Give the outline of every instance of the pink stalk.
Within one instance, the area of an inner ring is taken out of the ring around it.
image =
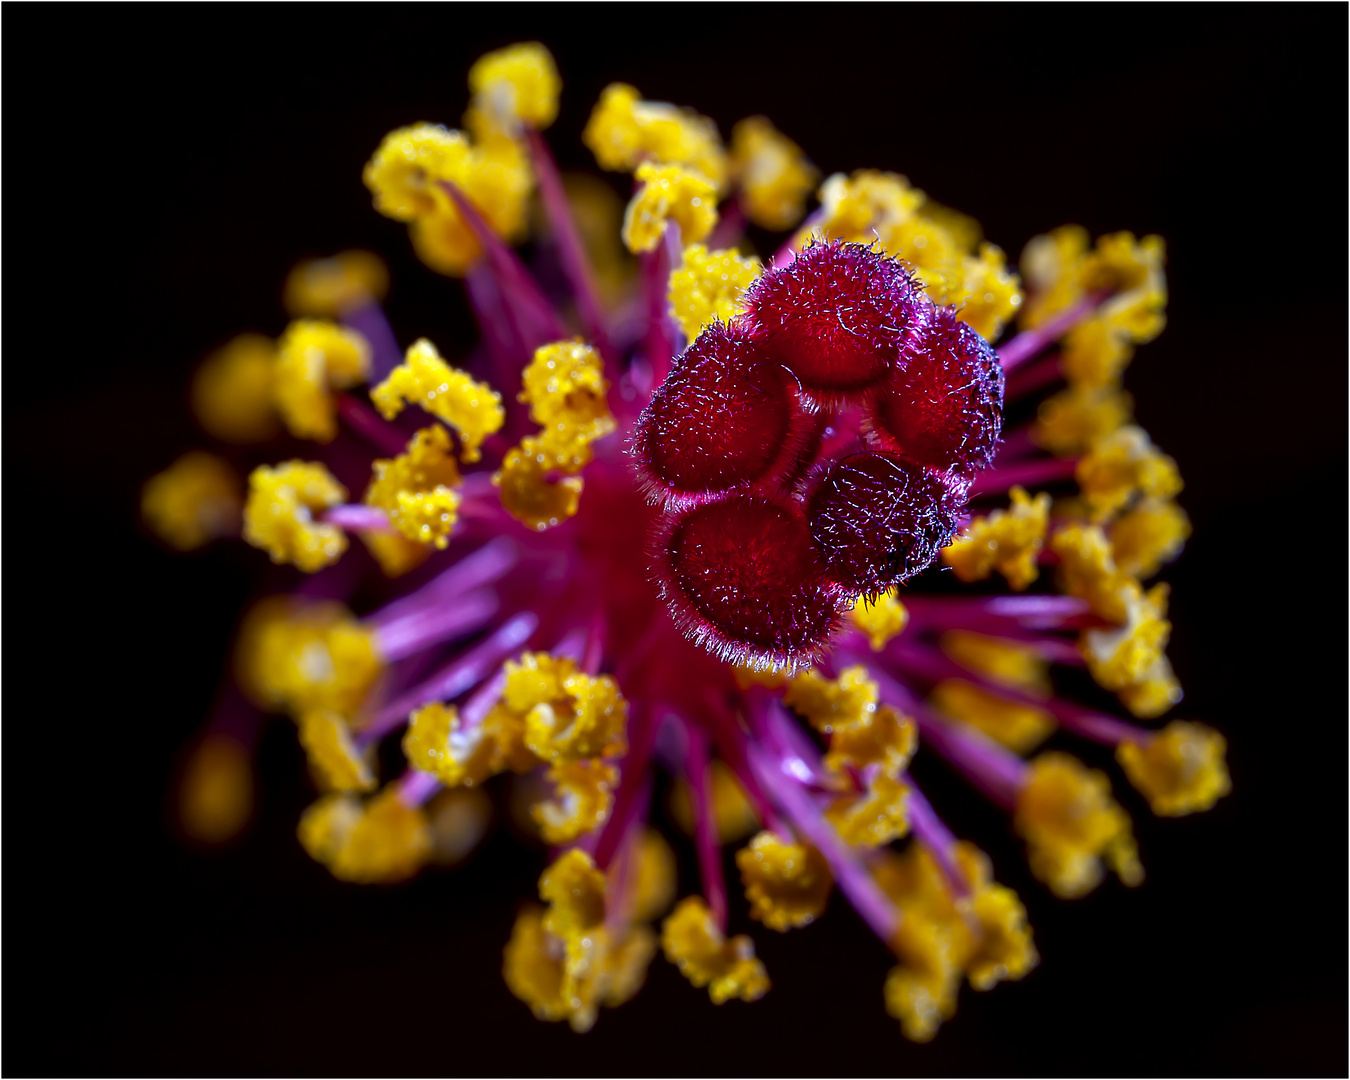
[[[460,730],[467,732],[481,724],[501,697],[507,683],[507,675],[504,668],[499,668],[496,673],[484,682],[469,698],[460,711]]]
[[[788,835],[784,824],[769,798],[760,785],[748,763],[744,738],[734,724],[718,716],[711,727],[711,737],[722,759],[738,781],[762,826],[783,836]]]
[[[1006,632],[1010,622],[1028,629],[1047,630],[1060,629],[1088,613],[1088,603],[1076,597],[1043,595],[1015,595],[984,598],[973,598],[904,596],[903,601],[910,614],[910,631],[920,628],[986,630],[991,633]]]
[[[391,425],[370,408],[349,393],[336,394],[337,413],[340,420],[382,453],[393,457],[405,452],[407,437]]]
[[[1046,459],[1026,462],[1013,462],[986,470],[977,477],[970,490],[970,498],[1004,492],[1013,486],[1034,487],[1072,478],[1078,465],[1077,459]]]
[[[398,800],[409,809],[415,809],[423,805],[442,787],[442,783],[435,775],[416,769],[408,768],[398,780]]]
[[[665,378],[671,366],[678,329],[669,312],[668,285],[671,272],[682,256],[681,230],[677,222],[668,220],[661,242],[652,250],[641,255],[640,270],[644,297],[646,302],[647,328],[645,339],[645,351],[653,385],[659,385]]]
[[[997,352],[1005,372],[1010,373],[1038,354],[1091,315],[1111,294],[1109,290],[1099,290],[1086,296],[1050,318],[1038,328],[1022,332],[1000,347]]]
[[[1040,448],[1033,443],[1031,437],[1031,429],[1029,425],[1023,425],[1004,438],[1000,443],[996,458],[996,463],[1005,463],[1014,459],[1022,458],[1040,453]]]
[[[696,725],[683,721],[689,749],[685,763],[686,774],[692,789],[692,808],[695,830],[695,842],[704,894],[713,917],[719,928],[725,932],[727,924],[727,895],[722,870],[721,852],[716,830],[716,819],[711,787],[709,741],[705,732]]]
[[[916,838],[935,858],[943,872],[952,890],[961,896],[969,896],[972,887],[954,856],[956,837],[939,817],[929,802],[911,778],[905,777],[909,791],[907,805],[910,823]]]
[[[481,628],[498,610],[500,603],[496,593],[489,589],[480,589],[458,598],[454,603],[413,612],[387,622],[374,630],[375,648],[386,662],[394,662],[419,652],[433,645]]]
[[[611,862],[632,818],[646,810],[646,776],[655,740],[657,721],[655,711],[637,707],[636,702],[629,715],[628,734],[629,751],[619,764],[621,780],[610,816],[595,843],[594,858],[597,865],[604,870]]]
[[[1005,386],[1005,402],[1012,402],[1055,383],[1062,379],[1059,353],[1053,353],[1017,370],[1007,378]]]
[[[705,241],[708,251],[723,250],[736,247],[745,234],[746,226],[746,219],[739,197],[728,200],[721,208],[717,224]]]
[[[519,557],[518,544],[506,537],[497,537],[463,558],[412,593],[388,604],[374,612],[365,619],[366,624],[377,628],[409,615],[445,605],[475,588],[490,584],[499,579],[515,565]]]
[[[605,622],[603,613],[597,611],[592,617],[588,627],[585,648],[580,665],[584,672],[593,676],[599,672],[603,659],[606,642],[605,633]]]
[[[792,236],[774,255],[772,261],[772,267],[780,269],[788,265],[795,259],[798,249],[796,243],[797,237],[807,230],[813,230],[824,220],[825,212],[823,208],[819,208],[807,217],[803,223],[794,230]]]
[[[330,508],[321,512],[318,516],[319,520],[351,531],[392,533],[396,531],[390,522],[387,512],[381,508],[359,504],[346,504]]]
[[[504,303],[489,264],[484,259],[470,268],[464,279],[467,293],[496,381],[503,385],[509,384],[529,357],[529,352],[516,334],[512,319],[508,317]],[[510,413],[520,413],[514,407]]]
[[[362,304],[341,313],[342,322],[362,335],[371,346],[371,382],[380,382],[404,359],[393,331],[379,304],[372,299]]]

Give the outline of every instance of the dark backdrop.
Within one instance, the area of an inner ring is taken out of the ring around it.
[[[5,1073],[1345,1073],[1345,532],[1346,8],[812,8],[789,6],[360,9],[328,7],[6,9],[4,489],[5,529]],[[549,44],[565,78],[563,114],[548,136],[564,166],[595,168],[577,135],[602,85],[616,78],[713,116],[725,134],[738,117],[765,111],[828,172],[866,166],[899,170],[941,200],[972,214],[1014,256],[1028,237],[1062,222],[1163,234],[1169,243],[1170,326],[1128,372],[1142,422],[1181,465],[1196,536],[1175,568],[1173,657],[1194,715],[1227,732],[1235,792],[1210,815],[1159,822],[1127,791],[1150,880],[1135,893],[1110,883],[1081,903],[1057,903],[1030,879],[1002,823],[974,807],[953,822],[989,848],[1029,905],[1043,964],[1025,983],[962,996],[959,1015],[925,1048],[904,1042],[881,1004],[887,956],[841,901],[815,926],[785,937],[755,932],[776,987],[762,1003],[714,1008],[659,959],[642,994],[583,1037],[536,1021],[504,989],[498,967],[517,901],[531,894],[540,859],[502,831],[464,872],[431,874],[401,890],[341,887],[297,849],[293,822],[311,795],[287,724],[264,737],[260,817],[243,843],[223,855],[189,854],[167,835],[163,796],[175,753],[207,712],[235,614],[263,557],[236,546],[175,560],[137,532],[138,484],[195,439],[182,403],[191,364],[237,330],[280,330],[279,281],[296,258],[362,244],[383,253],[395,274],[390,310],[401,337],[469,342],[462,288],[418,266],[398,225],[374,214],[358,176],[385,131],[418,119],[459,122],[468,64],[485,49],[532,37]]]

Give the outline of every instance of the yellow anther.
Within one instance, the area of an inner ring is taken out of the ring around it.
[[[875,651],[881,651],[887,643],[903,631],[909,620],[908,611],[892,592],[880,594],[874,601],[861,596],[851,609],[850,616],[854,624],[868,637],[871,647]]]
[[[433,774],[449,787],[461,786],[470,787],[481,783],[494,773],[495,743],[488,725],[483,723],[467,731],[461,730],[457,708],[452,705],[432,703],[413,711],[401,747],[410,766]]]
[[[392,579],[402,576],[421,566],[432,553],[428,546],[408,540],[399,534],[368,531],[360,534],[361,539],[377,562],[385,576]]]
[[[465,372],[452,367],[441,358],[434,345],[426,339],[420,339],[407,350],[404,362],[393,369],[383,382],[371,390],[371,399],[386,419],[391,419],[400,413],[406,404],[415,404],[453,427],[459,435],[464,462],[476,462],[481,456],[479,448],[484,439],[501,428],[505,415],[500,396],[486,384],[477,382]]]
[[[1107,290],[1113,294],[1094,315],[1130,342],[1143,343],[1157,335],[1164,325],[1167,294],[1164,272],[1165,252],[1161,237],[1149,236],[1137,241],[1132,234],[1125,232],[1099,237],[1095,249],[1088,251],[1087,233],[1079,226],[1064,226],[1029,242],[1022,256],[1021,269],[1033,293],[1023,310],[1022,324],[1030,328],[1038,325],[1092,291]],[[1108,362],[1125,362],[1128,356]]]
[[[1137,494],[1157,498],[1169,498],[1179,493],[1183,485],[1175,462],[1152,445],[1145,430],[1136,426],[1127,426],[1118,429],[1093,447],[1079,462],[1075,476],[1084,496],[1098,521],[1105,520],[1127,507]]]
[[[1163,651],[1170,634],[1171,624],[1166,618],[1168,585],[1159,584],[1146,593],[1134,589],[1125,601],[1125,621],[1119,628],[1090,630],[1084,633],[1081,648],[1091,674],[1102,688],[1121,694],[1122,700],[1137,716],[1154,717],[1182,699],[1182,694]]]
[[[805,200],[819,180],[819,174],[798,145],[776,130],[770,121],[761,115],[739,121],[732,129],[730,153],[731,173],[740,190],[741,204],[748,218],[755,224],[773,231],[788,230],[803,217]]]
[[[990,341],[997,339],[1007,323],[1019,309],[1023,299],[1018,276],[1007,269],[1005,253],[990,243],[981,243],[977,254],[961,256],[959,275],[944,302],[958,306],[958,317]]]
[[[823,760],[827,770],[842,772],[850,768],[862,770],[871,765],[878,765],[883,773],[897,780],[907,767],[918,743],[917,727],[911,719],[889,705],[882,705],[850,722],[835,724],[830,737],[829,750]]]
[[[629,250],[638,253],[654,249],[661,240],[668,218],[679,224],[683,243],[696,243],[706,237],[718,221],[715,184],[702,174],[677,165],[660,165],[647,162],[638,166],[635,176],[642,185],[627,205],[621,235]]]
[[[141,514],[147,525],[170,546],[181,551],[193,550],[218,537],[238,535],[243,507],[242,483],[236,471],[223,459],[202,451],[189,451],[176,460],[169,468],[149,479],[144,486],[141,497]]]
[[[822,215],[818,230],[827,237],[869,244],[877,240],[892,254],[889,244],[897,227],[911,219],[926,199],[924,193],[911,187],[904,176],[872,170],[857,170],[850,177],[838,172],[827,178],[818,192]]]
[[[375,197],[375,208],[382,214],[403,222],[449,209],[450,198],[438,185],[438,181],[456,178],[469,168],[473,152],[469,139],[463,132],[447,129],[440,125],[423,123],[390,131],[365,167],[362,180]]]
[[[733,998],[749,1002],[760,999],[771,987],[762,962],[755,958],[753,942],[746,934],[728,940],[716,924],[702,897],[690,896],[681,901],[662,924],[661,945],[666,956],[695,987],[708,986],[711,1000],[719,1005]]]
[[[1119,296],[1152,290],[1165,290],[1163,267],[1165,263],[1165,245],[1163,239],[1155,234],[1137,240],[1129,231],[1100,236],[1093,251],[1086,254],[1079,272],[1086,290],[1108,289]]]
[[[777,667],[770,663],[758,667],[753,662],[737,662],[732,665],[733,678],[740,689],[745,690],[755,686],[762,686],[771,689],[781,689],[788,684],[790,678],[787,667]]]
[[[555,762],[546,774],[555,791],[553,797],[531,806],[531,816],[540,827],[540,834],[546,843],[557,845],[568,843],[602,825],[608,818],[619,779],[619,769],[598,759]]]
[[[238,672],[241,685],[257,703],[266,708],[282,709],[298,717],[313,709],[328,709],[350,718],[355,714],[382,669],[371,632],[351,618],[350,614],[341,604],[329,603],[300,606],[283,597],[260,602],[249,614],[241,628],[238,650]]]
[[[1131,575],[1119,569],[1114,561],[1111,545],[1104,531],[1096,525],[1069,525],[1055,532],[1051,540],[1051,548],[1059,560],[1059,579],[1063,591],[1086,601],[1095,615],[1115,623],[1123,623],[1127,617],[1127,605],[1139,592],[1139,585]]]
[[[1051,316],[1068,307],[1083,296],[1084,290],[1081,280],[1080,267],[1089,245],[1089,234],[1080,226],[1066,225],[1034,238],[1024,247],[1019,268],[1031,294],[1022,308],[1020,323],[1027,328],[1039,326]]]
[[[640,922],[654,919],[666,912],[675,898],[677,881],[677,868],[674,852],[658,831],[649,827],[645,829],[634,847],[632,855],[635,864],[631,872],[633,876],[630,887],[633,893],[631,918]]]
[[[375,789],[376,779],[369,765],[352,742],[347,724],[341,715],[327,709],[310,709],[302,713],[299,719],[299,740],[307,755],[311,769],[324,790],[339,792],[368,792]]]
[[[577,512],[584,483],[580,477],[567,476],[554,480],[547,476],[548,465],[539,459],[550,460],[533,439],[526,437],[521,446],[510,449],[503,458],[502,468],[492,476],[493,484],[499,488],[502,505],[510,514],[527,527],[541,532],[574,516]]]
[[[522,443],[521,450],[526,454],[542,455],[546,466],[567,473],[579,471],[590,459],[589,444],[615,431],[616,425],[607,402],[608,381],[603,378],[603,362],[597,351],[575,339],[545,345],[536,350],[532,362],[523,372],[520,400],[530,405],[531,418],[543,428],[538,435]]]
[[[715,829],[720,842],[727,843],[740,840],[759,830],[761,824],[741,785],[730,768],[721,759],[715,759],[710,763],[709,774],[710,793]],[[688,780],[681,776],[672,790],[670,809],[676,822],[687,835],[694,836],[695,828],[692,807],[692,792]]]
[[[348,492],[321,464],[292,460],[273,467],[258,466],[249,477],[249,494],[244,513],[244,539],[254,546],[266,550],[274,563],[292,563],[305,572],[313,573],[336,561],[347,548],[347,538],[338,526],[313,521],[312,512],[343,504]]]
[[[499,701],[489,713],[483,724],[492,741],[492,753],[491,766],[493,774],[508,770],[517,773],[529,772],[541,763],[525,743],[525,715],[517,713],[510,709],[504,701]]]
[[[1038,445],[1060,457],[1075,457],[1084,454],[1128,423],[1132,417],[1133,399],[1128,393],[1111,386],[1071,386],[1045,399],[1039,406],[1036,420],[1031,429],[1032,440]]]
[[[392,883],[410,878],[427,862],[432,850],[431,830],[422,809],[408,807],[400,800],[398,786],[390,785],[364,803],[354,796],[342,794],[327,795],[308,808],[302,816],[297,832],[302,846],[317,861],[326,865],[337,879],[358,883]]]
[[[1127,334],[1102,317],[1094,317],[1076,327],[1067,334],[1063,341],[1060,359],[1060,370],[1072,387],[1113,387],[1118,385],[1123,371],[1133,357],[1133,345]]]
[[[433,837],[432,861],[438,865],[451,866],[459,864],[474,850],[486,835],[493,816],[492,800],[479,788],[446,788],[437,793],[427,805],[426,810]]]
[[[772,831],[763,831],[735,855],[750,906],[750,916],[771,929],[783,932],[808,925],[824,912],[833,883],[827,863],[816,849],[807,845],[785,842]]]
[[[301,261],[291,270],[286,279],[283,291],[283,306],[292,317],[322,317],[333,318],[384,298],[389,288],[388,269],[379,257],[367,251],[352,250],[340,253],[330,258]]]
[[[223,843],[232,839],[243,830],[253,812],[253,781],[252,766],[248,750],[228,735],[211,733],[195,746],[186,760],[179,783],[177,801],[179,825],[189,839],[208,844]]]
[[[562,679],[560,694],[552,700],[535,705],[526,718],[526,744],[542,760],[576,761],[585,758],[618,756],[626,751],[627,703],[611,676],[594,677],[576,672]]]
[[[544,928],[564,940],[576,938],[600,925],[605,915],[605,876],[595,865],[590,855],[578,849],[573,849],[561,855],[539,878],[539,896],[551,905],[544,919]]]
[[[995,510],[990,515],[973,518],[962,535],[941,551],[943,561],[954,569],[958,578],[965,582],[984,580],[995,569],[1006,578],[1010,587],[1020,591],[1037,579],[1037,559],[1044,543],[1051,501],[1047,492],[1030,498],[1022,487],[1015,486],[1010,490],[1011,504],[1007,510]]]
[[[907,913],[892,944],[902,963],[890,971],[883,987],[887,1013],[900,1021],[902,1033],[912,1041],[922,1043],[932,1039],[943,1021],[955,1015],[961,975],[955,955],[965,942],[955,940],[963,929],[949,922],[939,921]]]
[[[879,770],[868,779],[867,788],[860,793],[837,796],[825,811],[825,816],[846,843],[869,847],[878,847],[906,835],[909,830],[907,807],[909,789],[906,784],[884,771]]]
[[[202,361],[194,375],[191,390],[191,408],[199,424],[210,434],[228,442],[246,444],[267,441],[278,431],[278,419],[273,402],[273,385],[276,356],[275,346],[270,339],[256,334],[241,334]]]
[[[1103,860],[1126,885],[1138,885],[1144,878],[1127,814],[1111,797],[1109,781],[1102,772],[1088,769],[1073,756],[1049,751],[1030,762],[1027,779],[1018,797],[1013,826],[1027,843],[1031,871],[1059,897],[1074,898],[1090,892],[1101,881]]]
[[[442,549],[448,546],[450,534],[457,520],[460,497],[455,489],[462,480],[452,452],[449,434],[442,426],[434,424],[417,432],[409,442],[405,453],[393,459],[376,459],[372,466],[372,480],[364,499],[367,504],[382,508],[388,513],[391,524],[408,540]]]
[[[720,189],[727,176],[727,159],[714,122],[692,111],[665,103],[640,100],[638,90],[626,84],[614,83],[605,88],[587,123],[581,138],[602,168],[615,171],[631,171],[644,161],[680,165],[697,171]]]
[[[1013,701],[961,679],[946,679],[934,686],[932,697],[933,705],[942,712],[983,732],[1000,743],[1019,753],[1027,753],[1046,739],[1055,730],[1054,717],[1043,709]]]
[[[843,670],[838,679],[832,681],[825,678],[812,668],[791,680],[783,701],[803,716],[822,733],[830,734],[837,726],[860,722],[877,710],[878,685],[869,678],[866,667],[858,665]]]
[[[955,630],[943,634],[939,640],[940,647],[944,653],[963,667],[994,682],[1038,696],[1048,696],[1051,690],[1047,661],[1043,659],[1035,647],[1012,639],[994,637],[962,630]]]
[[[316,320],[297,320],[289,325],[279,342],[274,389],[276,405],[290,433],[297,438],[328,442],[338,433],[332,390],[363,383],[369,374],[370,346],[360,334],[331,322]]]
[[[548,49],[538,42],[526,42],[490,52],[479,58],[469,70],[468,82],[473,98],[472,108],[484,117],[495,130],[506,136],[516,137],[522,124],[540,131],[546,128],[556,119],[561,83],[553,58]]]
[[[692,342],[704,326],[716,321],[726,322],[742,311],[740,300],[743,292],[762,272],[761,261],[753,256],[743,257],[733,250],[709,251],[701,244],[690,244],[684,251],[682,266],[673,270],[670,276],[668,295],[672,312],[684,331],[686,338]]]
[[[1116,756],[1131,783],[1147,798],[1154,813],[1160,816],[1176,817],[1210,809],[1218,799],[1230,792],[1231,786],[1225,759],[1226,741],[1222,735],[1204,725],[1180,720],[1174,721],[1142,743],[1127,741],[1118,744]]]
[[[1162,565],[1178,555],[1191,532],[1191,527],[1185,512],[1171,499],[1144,498],[1134,508],[1114,521],[1108,531],[1115,563],[1123,571],[1146,579],[1156,573]]]
[[[567,173],[563,178],[569,208],[593,272],[595,283],[606,308],[611,310],[619,307],[632,294],[634,285],[633,258],[621,242],[620,232],[625,203],[607,182],[596,176],[583,173]]]
[[[980,930],[969,953],[962,962],[971,986],[980,991],[992,989],[999,981],[1020,979],[1037,964],[1039,957],[1032,941],[1031,929],[1026,921],[1026,911],[1015,891],[993,882],[991,864],[987,855],[968,842],[958,842],[953,852],[964,873],[971,892],[970,899],[956,901],[958,911],[969,910],[978,922]]]

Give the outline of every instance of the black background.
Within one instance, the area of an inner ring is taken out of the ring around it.
[[[49,1073],[1344,1074],[1346,1070],[1345,403],[1346,8],[817,8],[725,6],[7,9],[4,441],[5,577],[5,1073]],[[276,723],[263,739],[261,812],[243,843],[218,856],[187,852],[166,831],[165,792],[175,754],[208,710],[236,612],[264,557],[237,546],[174,559],[137,531],[138,485],[196,437],[182,405],[189,371],[199,355],[240,330],[280,331],[279,282],[296,258],[366,245],[388,258],[395,278],[388,309],[400,337],[471,343],[460,286],[419,267],[399,226],[372,212],[359,169],[386,130],[420,119],[458,123],[469,63],[486,49],[532,37],[550,45],[565,79],[563,113],[548,137],[564,167],[595,169],[577,135],[602,85],[616,78],[713,116],[725,134],[738,117],[764,111],[828,172],[866,166],[899,170],[936,197],[973,215],[1014,257],[1028,237],[1064,222],[1163,234],[1169,243],[1170,324],[1127,373],[1141,421],[1181,465],[1196,535],[1173,570],[1173,659],[1188,696],[1183,712],[1227,733],[1235,792],[1209,815],[1155,820],[1116,774],[1116,791],[1134,815],[1149,881],[1133,893],[1111,883],[1080,903],[1057,902],[1031,880],[1002,820],[931,774],[953,825],[985,846],[1027,902],[1044,962],[1024,983],[962,996],[959,1014],[928,1047],[905,1043],[881,1004],[887,954],[840,900],[817,925],[782,938],[750,924],[775,984],[765,1001],[714,1008],[659,959],[642,994],[583,1037],[533,1020],[500,981],[500,956],[518,901],[532,894],[540,857],[502,830],[466,869],[391,890],[342,887],[299,852],[293,822],[310,796],[289,726]]]

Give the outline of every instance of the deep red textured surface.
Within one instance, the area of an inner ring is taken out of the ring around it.
[[[957,319],[950,309],[937,309],[924,334],[914,343],[906,360],[875,393],[875,428],[891,438],[903,455],[936,468],[960,467],[977,470],[990,464],[998,443],[1002,420],[1004,377],[997,355],[981,335]]]
[[[768,271],[747,289],[746,305],[755,318],[756,330],[774,359],[790,370],[808,392],[829,397],[859,392],[883,380],[921,330],[932,308],[916,289],[904,265],[862,244],[831,241],[808,244],[788,266]]]
[[[809,501],[810,532],[826,560],[826,575],[852,593],[878,594],[926,569],[954,534],[965,496],[963,483],[892,454],[871,451],[848,456],[828,467],[813,488]]]

